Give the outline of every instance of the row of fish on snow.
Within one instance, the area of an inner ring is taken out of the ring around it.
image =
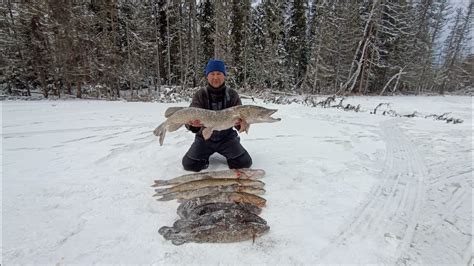
[[[166,240],[170,240],[175,245],[180,245],[187,242],[206,243],[225,243],[252,240],[268,232],[270,228],[265,220],[259,216],[266,203],[265,199],[259,196],[265,193],[264,182],[257,180],[265,176],[265,171],[260,169],[232,169],[217,171],[196,173],[184,175],[168,180],[156,180],[152,187],[158,187],[154,196],[159,201],[179,200],[180,204],[177,211],[179,218],[172,226],[163,226],[158,231]]]

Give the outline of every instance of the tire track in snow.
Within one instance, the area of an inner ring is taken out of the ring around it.
[[[423,180],[426,174],[426,170],[416,151],[411,143],[397,126],[394,119],[381,123],[381,135],[386,144],[386,155],[381,174],[382,178],[379,184],[373,188],[368,199],[353,216],[350,223],[343,229],[330,246],[320,253],[325,254],[334,248],[336,249],[349,243],[356,243],[369,237],[383,240],[388,237],[395,239],[397,252],[396,259],[408,248],[412,240],[417,223],[418,215],[424,196],[424,189]]]
[[[0,134],[3,138],[14,138],[30,136],[39,135],[50,134],[65,133],[70,132],[93,131],[100,132],[112,130],[119,130],[125,128],[148,127],[150,126],[150,123],[138,123],[136,124],[110,125],[108,126],[96,126],[76,128],[67,128],[59,129],[41,130],[31,131],[9,132],[4,132]]]
[[[134,151],[142,149],[150,145],[155,142],[157,142],[155,138],[148,137],[148,140],[143,142],[126,144],[121,144],[119,147],[111,149],[108,154],[95,161],[95,164],[100,164],[124,154],[128,154],[132,151]]]
[[[421,146],[421,151],[427,155],[425,160],[431,165],[429,174],[426,182],[426,200],[420,212],[419,226],[416,228],[413,240],[410,244],[410,249],[401,256],[398,263],[403,263],[407,262],[421,264],[467,264],[471,258],[472,234],[472,159],[471,150],[466,148],[466,143],[470,142],[471,134],[461,128],[450,132],[441,133],[441,141],[437,141],[429,146]],[[413,140],[417,143],[432,139],[432,133],[422,132]]]

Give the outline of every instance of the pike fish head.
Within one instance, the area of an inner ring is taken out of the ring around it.
[[[275,113],[279,109],[270,109],[259,106],[250,105],[241,106],[239,112],[241,116],[246,122],[250,124],[253,123],[263,123],[276,122],[281,120],[281,118],[274,118],[270,116]]]
[[[234,188],[236,192],[243,192],[256,195],[261,195],[265,193],[266,191],[262,188],[255,187],[249,186],[235,186]]]
[[[169,240],[171,236],[177,232],[174,227],[162,226],[158,231],[158,233],[162,235],[165,239]]]
[[[270,230],[270,226],[269,226],[265,223],[255,223],[254,222],[246,224],[252,228],[252,232],[254,235],[255,236],[260,236],[266,233]]]
[[[257,179],[262,177],[265,175],[265,171],[262,169],[257,169],[244,168],[236,170],[241,173],[239,177],[245,179],[245,178],[252,179]]]
[[[238,193],[234,193],[231,195],[231,199],[235,202],[248,203],[255,205],[259,207],[264,207],[266,204],[266,199],[263,198],[253,194],[242,192]]]

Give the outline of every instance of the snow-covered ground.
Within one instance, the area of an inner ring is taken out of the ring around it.
[[[361,104],[365,112],[357,113],[334,109],[312,108],[296,104],[287,105],[257,104],[280,109],[274,116],[283,118],[279,123],[252,125],[249,134],[241,135],[242,142],[253,157],[254,167],[266,170],[265,183],[267,205],[261,215],[271,227],[270,232],[254,241],[226,244],[186,244],[176,247],[156,232],[160,226],[172,224],[177,217],[178,202],[157,202],[152,197],[154,190],[150,187],[154,179],[169,179],[186,173],[181,166],[181,158],[193,140],[193,134],[183,129],[168,134],[161,148],[152,131],[163,119],[164,110],[172,104],[89,101],[22,101],[2,102],[2,261],[6,264],[45,263],[76,264],[109,263],[201,264],[313,264],[317,263],[450,264],[467,265],[472,255],[472,97],[441,97],[351,97],[343,103]],[[417,111],[424,114],[451,112],[452,116],[463,119],[464,123],[455,125],[423,118],[398,118],[369,114],[371,110],[380,102],[391,102],[391,108],[404,115]],[[209,170],[227,169],[224,159],[213,155]]]

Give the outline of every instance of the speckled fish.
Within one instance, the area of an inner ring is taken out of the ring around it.
[[[166,186],[171,185],[175,185],[191,181],[206,179],[211,178],[228,178],[251,179],[260,179],[265,175],[265,171],[261,169],[256,169],[244,168],[242,169],[233,169],[217,171],[203,172],[196,173],[183,175],[172,179],[166,180],[155,180],[155,184],[151,186],[153,187]]]
[[[177,214],[182,218],[187,217],[192,210],[198,206],[205,205],[205,204],[221,202],[224,203],[246,203],[251,204],[258,207],[264,207],[266,203],[265,199],[259,196],[253,194],[241,192],[220,192],[200,197],[196,197],[185,201],[180,204],[177,210]]]
[[[219,223],[232,224],[239,223],[256,222],[266,224],[267,222],[256,214],[248,211],[247,209],[234,206],[229,208],[218,209],[211,212],[206,213],[185,219],[180,219],[176,221],[173,225],[174,231],[179,231],[188,230],[200,226],[210,225]]]
[[[169,193],[164,195],[153,195],[156,196],[163,196],[157,199],[159,201],[167,201],[175,199],[190,199],[195,197],[199,197],[220,192],[244,192],[253,194],[257,195],[261,195],[265,193],[265,190],[261,188],[250,186],[242,186],[238,184],[231,184],[233,185],[221,186],[215,186],[205,187],[198,189],[188,190],[176,192]]]
[[[175,222],[172,227],[164,226],[157,231],[167,240],[178,240],[172,243],[176,245],[186,242],[232,242],[245,240],[254,238],[259,235],[255,233],[248,235],[249,232],[245,230],[245,225],[252,224],[258,228],[262,228],[259,225],[267,226],[267,221],[255,214],[239,208],[229,208],[219,210],[199,216],[195,219],[180,219]],[[206,231],[209,235],[201,234],[198,232],[202,230]],[[226,233],[227,237],[221,235]],[[209,231],[212,227],[214,229]]]
[[[205,225],[193,228],[190,231],[184,230],[176,232],[169,228],[163,231],[165,239],[170,240],[175,245],[180,245],[187,242],[206,243],[227,243],[244,241],[249,240],[253,240],[269,231],[270,227],[266,224],[251,222],[245,223],[236,223],[230,224],[222,223],[218,223],[210,225]]]
[[[174,132],[190,121],[199,120],[204,127],[202,131],[203,138],[206,140],[210,138],[214,130],[220,131],[232,128],[236,122],[241,121],[241,126],[241,131],[248,131],[250,124],[259,123],[267,123],[280,121],[282,119],[270,117],[278,110],[276,109],[268,109],[263,107],[252,105],[240,105],[217,111],[204,109],[200,108],[190,107],[179,109],[173,112],[169,112],[165,115],[168,115],[167,120],[162,123],[153,131],[154,135],[158,136],[160,145],[162,145],[167,131]]]
[[[247,203],[226,203],[219,202],[215,203],[209,203],[200,205],[186,211],[182,213],[181,219],[192,220],[198,219],[201,216],[217,211],[225,209],[237,209],[257,215],[261,213],[262,209],[254,205]]]
[[[170,193],[183,191],[204,188],[204,187],[219,186],[231,185],[235,184],[243,186],[263,187],[265,184],[264,182],[257,180],[245,179],[215,178],[206,179],[191,181],[173,186],[174,187],[155,189],[156,195],[162,195]]]
[[[170,107],[166,109],[164,114],[165,118],[167,118],[174,114],[175,112],[185,108],[188,108],[186,107]]]
[[[187,232],[194,228],[201,226],[210,225],[220,223],[230,224],[235,223],[254,222],[266,224],[267,222],[263,219],[257,215],[244,209],[233,206],[229,206],[228,208],[218,209],[214,211],[205,213],[196,216],[192,219],[190,218],[186,219],[182,218],[174,222],[173,226],[170,227],[166,226],[161,227],[158,232],[166,238],[170,233]]]

